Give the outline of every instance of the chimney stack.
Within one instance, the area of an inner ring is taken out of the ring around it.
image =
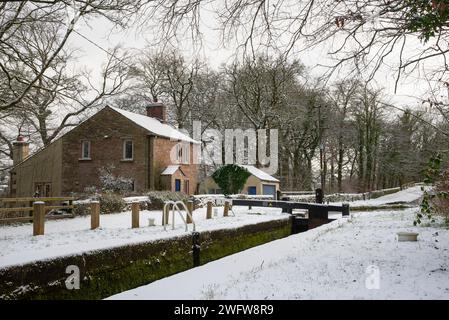
[[[17,140],[13,142],[13,165],[15,165],[21,162],[26,159],[29,155],[29,142],[26,142],[23,136],[19,135],[17,138]]]
[[[147,116],[150,117],[155,118],[159,120],[163,123],[166,123],[166,106],[162,103],[155,100],[156,101],[150,103],[146,108],[147,112]]]

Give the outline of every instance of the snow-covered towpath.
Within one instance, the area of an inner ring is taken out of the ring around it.
[[[377,211],[366,213],[355,213],[351,219],[341,219],[307,232],[285,238],[232,255],[199,267],[111,297],[113,299],[449,299],[449,230],[438,227],[413,227],[413,218],[417,208],[398,211]],[[396,242],[396,233],[400,231],[416,231],[420,233],[418,242]]]
[[[360,200],[349,202],[352,208],[363,207],[371,207],[375,206],[375,207],[394,204],[409,204],[416,203],[422,197],[423,193],[420,186],[415,186],[400,191],[398,192],[382,196],[381,197],[367,200]],[[342,202],[336,202],[335,204],[339,205]],[[427,189],[430,187],[424,187]]]

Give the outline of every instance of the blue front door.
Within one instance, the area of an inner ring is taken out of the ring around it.
[[[175,190],[176,192],[180,192],[181,190],[181,180],[179,179],[175,179]]]
[[[248,189],[248,195],[257,195],[257,190],[256,186],[249,186]]]

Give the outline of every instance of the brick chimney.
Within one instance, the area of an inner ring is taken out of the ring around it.
[[[147,116],[155,118],[159,120],[163,123],[166,123],[167,118],[166,117],[166,107],[163,103],[157,101],[157,100],[153,102],[146,106]]]
[[[20,134],[17,138],[17,140],[13,142],[13,165],[15,165],[21,162],[29,156],[29,142],[26,142],[24,137]]]

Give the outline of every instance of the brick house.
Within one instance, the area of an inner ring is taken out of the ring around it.
[[[197,142],[166,123],[166,109],[162,103],[153,103],[147,107],[147,115],[142,115],[107,106],[44,148],[29,156],[29,143],[20,138],[13,145],[13,167],[11,171],[10,188],[12,196],[21,197],[31,196],[38,192],[40,196],[65,196],[84,191],[86,187],[99,186],[101,168],[108,168],[113,175],[123,177],[130,180],[134,191],[156,190],[170,190],[192,194],[196,192],[198,180],[198,167],[193,163]]]

